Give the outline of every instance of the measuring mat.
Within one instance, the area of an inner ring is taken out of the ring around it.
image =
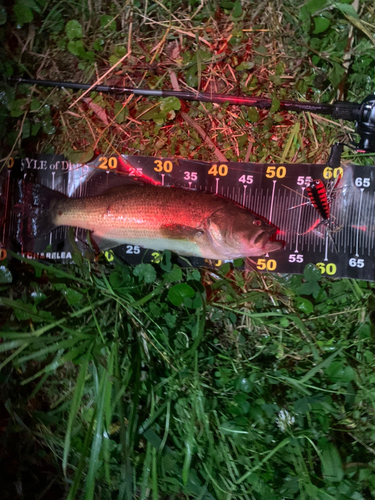
[[[4,259],[9,249],[31,258],[70,261],[72,249],[67,227],[60,227],[48,234],[29,241],[20,238],[20,221],[15,208],[22,201],[18,183],[21,179],[28,183],[38,183],[73,197],[86,197],[101,194],[112,187],[139,182],[210,192],[231,199],[267,220],[278,228],[277,240],[284,242],[284,248],[264,256],[251,258],[259,271],[287,273],[302,273],[306,264],[311,263],[318,265],[323,275],[335,277],[348,277],[375,281],[374,252],[375,222],[375,169],[371,166],[351,165],[334,169],[323,164],[272,164],[203,162],[172,158],[159,158],[136,156],[122,156],[100,157],[84,165],[71,163],[62,156],[52,155],[41,155],[35,158],[25,158],[15,162],[11,159],[7,169],[1,173],[0,190],[2,202],[0,206],[0,223],[2,227],[2,246],[0,258]],[[309,201],[307,188],[313,180],[321,180],[328,191],[330,185],[335,186],[329,206],[330,217],[326,224],[321,224],[322,216],[312,204],[301,205]],[[124,245],[105,252],[107,259],[112,260],[116,254],[129,264],[160,261],[160,254],[150,249],[143,249],[135,245]],[[88,231],[76,228],[74,235],[77,245],[82,249],[86,244]],[[207,261],[197,258],[190,258],[192,266],[220,265],[222,261]],[[180,259],[181,265],[186,265],[186,259]]]

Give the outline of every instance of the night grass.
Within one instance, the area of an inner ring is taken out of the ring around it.
[[[373,325],[369,314],[373,305],[373,285],[351,280],[329,281],[312,265],[307,266],[304,276],[286,277],[247,275],[229,265],[217,271],[182,269],[172,265],[167,251],[160,266],[145,264],[132,268],[119,262],[112,265],[82,261],[79,266],[69,268],[62,279],[52,266],[41,273],[38,267],[32,285],[23,280],[23,267],[18,268],[18,287],[10,300],[4,287],[2,305],[11,308],[1,334],[1,353],[13,353],[3,361],[3,368],[25,374],[20,385],[29,387],[31,399],[48,399],[51,409],[34,414],[34,431],[52,446],[70,483],[68,499],[83,491],[85,498],[181,498],[344,498],[367,498],[373,494],[374,460]]]

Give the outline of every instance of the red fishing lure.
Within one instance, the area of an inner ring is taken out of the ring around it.
[[[314,180],[306,187],[306,191],[309,197],[310,202],[318,212],[324,220],[328,220],[330,216],[330,206],[331,196],[328,196],[324,183],[319,179],[318,180]]]
[[[312,205],[316,209],[323,220],[322,222],[330,220],[330,206],[332,201],[336,195],[336,189],[341,179],[342,175],[340,174],[337,178],[335,183],[330,186],[327,191],[325,184],[319,179],[314,180],[306,186],[306,191],[309,197],[309,200],[303,203],[289,208],[288,210],[293,210],[293,209],[308,205]]]
[[[306,186],[306,190],[309,200],[306,202],[288,209],[290,210],[307,205],[313,206],[318,212],[322,220],[317,220],[306,232],[301,234],[305,234],[311,231],[316,232],[317,228],[322,225],[326,226],[327,234],[333,242],[331,232],[335,227],[335,223],[332,219],[330,211],[331,202],[335,198],[337,191],[337,187],[341,179],[342,175],[340,174],[335,181],[327,189],[324,183],[319,179],[314,180]]]

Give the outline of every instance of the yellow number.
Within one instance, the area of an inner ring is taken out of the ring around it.
[[[6,249],[2,248],[0,248],[0,261],[4,260],[7,256],[7,252]]]
[[[152,256],[151,263],[155,263],[157,264],[161,262],[162,261],[162,257],[160,253],[156,252],[154,252],[150,255]]]
[[[228,173],[228,166],[225,164],[221,164],[218,168],[217,164],[213,164],[211,168],[209,169],[208,174],[211,175],[217,176],[218,175],[222,177],[226,176]]]
[[[220,267],[222,264],[222,260],[205,259],[203,260],[210,266]]]
[[[326,167],[323,172],[323,176],[325,179],[329,179],[331,178],[333,173],[333,169],[329,167]]]
[[[339,167],[335,168],[333,172],[333,177],[336,179],[340,174],[342,177],[343,173],[343,169],[342,167]]]
[[[271,178],[273,178],[275,175],[276,167],[268,166],[266,172],[266,177]]]
[[[323,263],[318,263],[316,264],[317,266],[320,270],[322,274],[325,272],[325,264]]]
[[[326,167],[323,172],[323,176],[325,179],[329,179],[338,177],[338,176],[343,174],[343,170],[342,167],[338,167],[334,169],[330,168],[331,167]]]
[[[320,270],[322,274],[325,273],[328,275],[332,276],[332,275],[336,274],[337,268],[337,267],[334,263],[330,263],[326,264],[320,262],[316,264],[317,266]]]
[[[273,259],[271,259],[267,261],[267,270],[272,271],[274,271],[275,270],[277,266],[277,262]]]
[[[106,259],[108,262],[112,262],[114,259],[114,254],[112,250],[106,250],[104,253],[104,255]]]
[[[11,169],[14,165],[14,157],[10,157],[7,162],[8,169]]]
[[[284,178],[286,174],[286,170],[285,166],[280,166],[276,168],[275,166],[268,166],[266,172],[266,177],[271,178],[272,178],[276,176],[278,178]]]
[[[168,161],[165,161],[163,167],[165,172],[168,173],[172,172],[173,168],[173,165],[171,161],[170,160],[166,160]]]
[[[209,169],[208,173],[209,175],[213,175],[216,176],[217,174],[217,165],[215,164]]]
[[[257,268],[260,270],[265,270],[266,268],[266,259],[258,259],[257,262]]]
[[[117,166],[117,158],[115,157],[110,157],[108,161],[108,167],[111,169],[115,169]]]
[[[157,172],[162,172],[163,168],[163,166],[162,161],[158,160],[155,160],[154,163],[158,166],[154,167],[154,170]]]
[[[276,177],[280,178],[284,178],[286,174],[286,170],[285,166],[279,166],[276,171]]]
[[[99,169],[102,169],[107,170],[108,168],[110,169],[114,169],[117,167],[118,161],[116,157],[112,157],[108,158],[104,157],[100,157],[99,160]]]
[[[107,167],[107,163],[108,159],[105,157],[100,157],[99,160],[100,164],[99,162],[99,169],[105,169],[106,171]]]
[[[164,172],[168,173],[172,172],[173,168],[173,163],[169,160],[167,160],[163,162],[160,160],[155,160],[154,163],[157,166],[153,169],[157,172],[162,172],[164,169]]]
[[[326,272],[328,275],[332,275],[336,274],[337,268],[335,264],[331,263],[330,263],[326,265]]]
[[[265,260],[267,259],[258,259],[257,262],[257,268],[260,270],[264,270],[273,271],[275,270],[277,266],[277,262],[273,259]]]
[[[220,166],[219,164],[218,170],[219,176],[226,176],[228,173],[228,166],[225,164],[221,164]]]

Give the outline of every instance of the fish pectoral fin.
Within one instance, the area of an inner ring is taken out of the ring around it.
[[[170,239],[186,240],[190,241],[196,238],[204,235],[204,230],[200,228],[196,228],[183,225],[175,224],[170,224],[161,226],[160,230],[162,234],[165,238]]]

